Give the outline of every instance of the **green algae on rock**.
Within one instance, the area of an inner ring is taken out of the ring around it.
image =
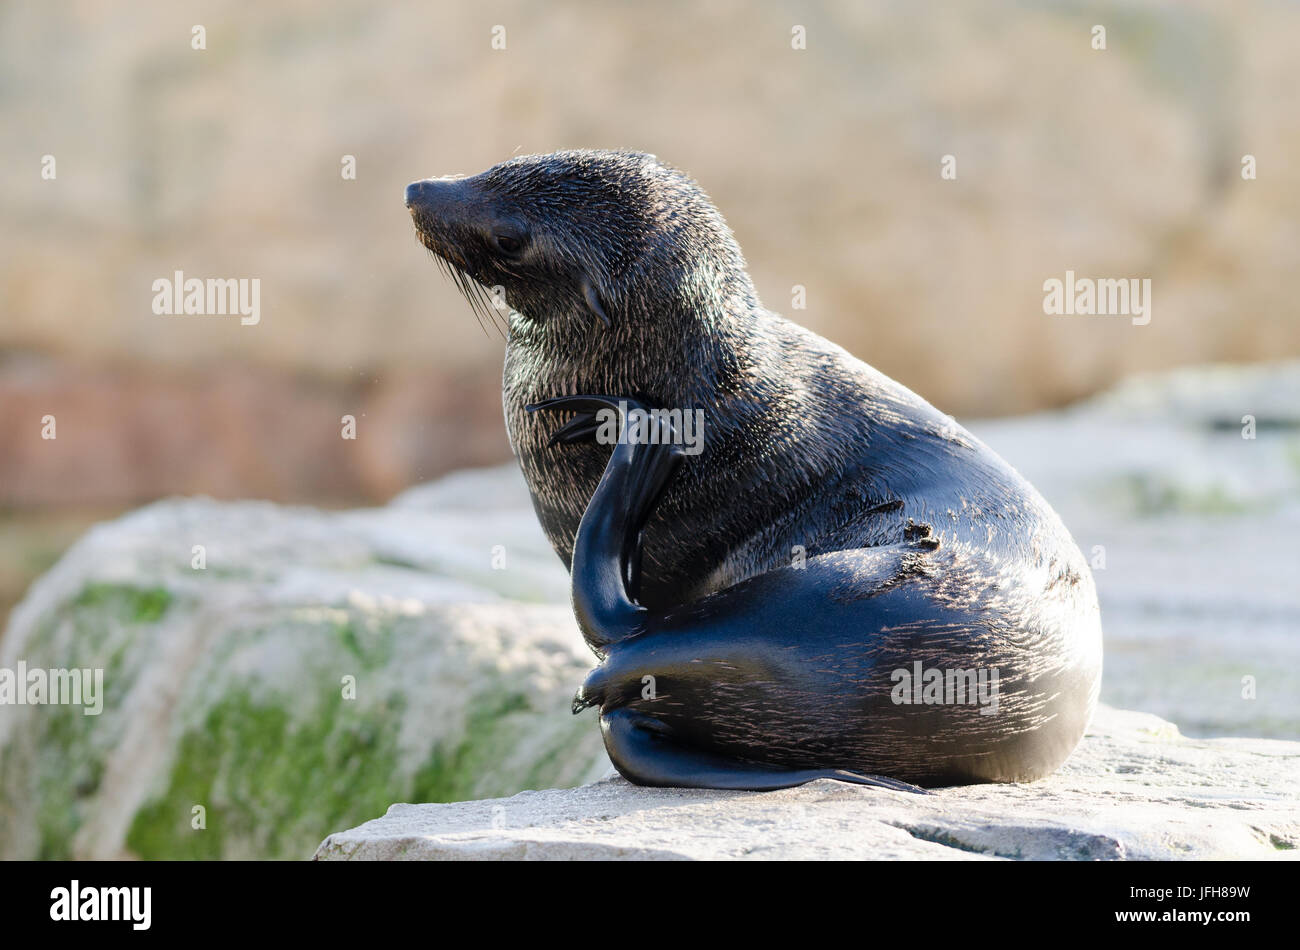
[[[580,785],[608,771],[597,731],[568,713],[572,692],[591,663],[566,606],[521,602],[517,597],[557,600],[567,581],[537,528],[516,474],[498,470],[423,488],[383,509],[335,513],[198,499],[160,502],[92,530],[28,592],[0,645],[0,665],[104,668],[103,714],[89,717],[74,705],[0,708],[0,858],[306,858],[328,832],[379,816],[393,800],[446,801],[508,795],[525,789]],[[204,544],[208,570],[191,568],[193,544]],[[499,545],[508,553],[506,571],[492,570],[492,550]],[[484,494],[494,502],[490,514],[473,510]]]

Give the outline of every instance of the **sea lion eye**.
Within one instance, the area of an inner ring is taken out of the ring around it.
[[[523,240],[521,236],[512,232],[498,231],[493,234],[493,242],[497,250],[506,255],[514,255],[520,252],[523,246]]]

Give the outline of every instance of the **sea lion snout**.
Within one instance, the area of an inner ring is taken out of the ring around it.
[[[478,204],[474,190],[465,179],[434,178],[412,182],[405,188],[405,204],[418,225],[425,223],[459,221],[473,216]]]
[[[448,176],[411,182],[405,190],[405,201],[420,239],[427,248],[481,283],[503,283],[502,278],[523,260],[530,229],[523,217],[497,196],[481,177]]]
[[[482,197],[472,181],[461,178],[433,178],[413,182],[405,188],[405,201],[419,239],[425,247],[454,266],[462,269],[479,271],[476,249],[491,225]],[[474,278],[481,278],[484,274],[474,273]]]
[[[467,180],[460,176],[450,176],[418,180],[407,185],[405,191],[405,206],[413,212],[420,210],[433,212],[446,211],[457,205],[464,205],[469,191]]]

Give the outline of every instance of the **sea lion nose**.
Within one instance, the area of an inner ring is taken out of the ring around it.
[[[407,186],[405,194],[405,202],[408,209],[439,217],[462,216],[468,213],[474,202],[474,193],[469,181],[459,178],[435,178],[416,181]]]

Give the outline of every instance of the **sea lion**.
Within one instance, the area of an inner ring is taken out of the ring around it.
[[[511,306],[503,388],[507,429],[545,532],[574,575],[575,607],[588,642],[602,661],[575,699],[575,711],[597,704],[610,757],[628,778],[645,784],[764,789],[825,777],[932,785],[1036,779],[1055,770],[1077,744],[1095,708],[1101,673],[1101,629],[1095,589],[1087,564],[1057,516],[1035,490],[988,447],[915,394],[826,340],[762,308],[732,233],[698,184],[652,156],[634,152],[581,150],[515,158],[472,177],[415,181],[405,195],[418,235],[485,314],[503,300]],[[619,455],[596,441],[595,407],[617,401],[632,406],[705,412],[704,450],[665,469],[655,453]],[[605,559],[575,562],[574,545],[583,521],[603,526],[603,543],[619,545],[614,575]],[[621,465],[642,494],[621,500],[596,490]],[[579,409],[562,429],[528,405]],[[613,611],[582,616],[592,597]],[[585,396],[586,403],[547,403],[560,396]]]

